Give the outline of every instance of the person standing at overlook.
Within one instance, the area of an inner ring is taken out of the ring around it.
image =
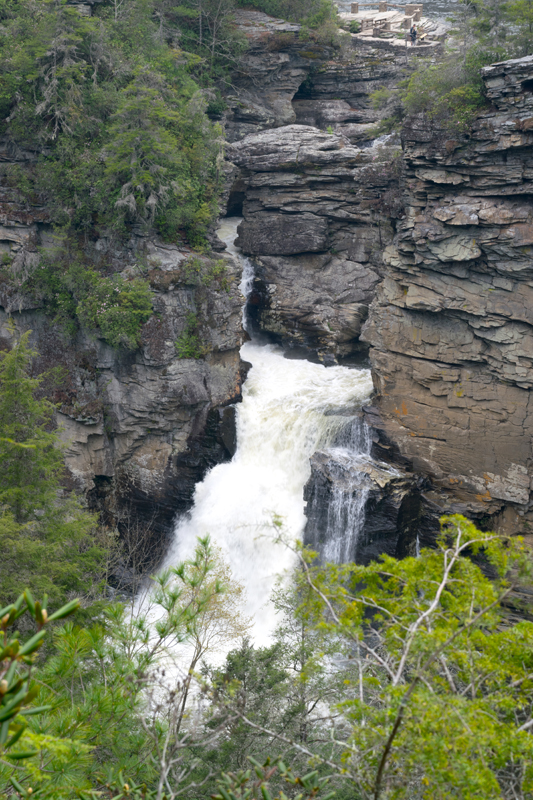
[[[410,30],[411,43],[413,47],[414,46],[416,45],[417,34],[417,30],[415,25],[413,24]]]

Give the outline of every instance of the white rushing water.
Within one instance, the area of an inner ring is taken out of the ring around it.
[[[275,624],[274,612],[268,602],[277,576],[292,567],[295,559],[291,550],[282,543],[275,541],[274,514],[283,519],[285,535],[292,541],[302,538],[305,524],[303,489],[310,474],[309,458],[315,450],[335,444],[342,430],[352,423],[345,410],[357,410],[369,397],[372,387],[369,370],[336,366],[328,367],[302,360],[285,360],[282,350],[272,345],[263,345],[252,341],[242,345],[241,357],[253,365],[243,386],[243,400],[237,407],[237,450],[231,462],[215,466],[196,488],[193,508],[188,516],[177,522],[172,546],[166,560],[166,565],[174,564],[192,554],[198,536],[209,534],[222,551],[231,568],[233,575],[246,589],[247,613],[254,616],[254,639],[257,644],[266,644]],[[247,259],[242,259],[244,271],[242,288],[245,295],[250,291],[253,278],[252,268]],[[221,234],[231,244],[235,238],[236,220],[225,221]]]
[[[354,560],[357,547],[357,540],[364,522],[365,508],[370,489],[370,483],[367,479],[365,472],[358,473],[358,464],[370,460],[371,440],[369,428],[360,420],[356,420],[349,431],[349,437],[338,446],[331,449],[330,453],[337,464],[336,470],[341,480],[334,484],[327,517],[326,540],[322,555],[324,562],[344,563]],[[346,482],[346,472],[351,473],[351,479]]]

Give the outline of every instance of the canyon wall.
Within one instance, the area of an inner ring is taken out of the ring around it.
[[[466,135],[452,135],[418,117],[403,129],[406,177],[406,211],[393,242],[384,252],[385,272],[361,338],[371,345],[370,355],[377,396],[367,418],[377,433],[375,452],[431,479],[432,488],[425,496],[437,513],[460,511],[507,532],[528,533],[533,520],[531,499],[533,418],[531,400],[533,353],[533,204],[531,196],[533,184],[533,57],[529,57],[484,68],[483,74],[491,109],[480,115]]]
[[[24,279],[38,265],[41,250],[53,247],[55,239],[45,208],[20,202],[15,191],[2,181],[0,185],[0,252],[9,259],[10,269],[0,273],[0,347],[7,350],[23,331],[32,330],[30,342],[39,353],[34,365],[35,375],[59,368],[61,374],[45,379],[43,390],[57,406],[57,422],[66,445],[66,463],[70,485],[88,497],[89,506],[103,512],[108,523],[146,525],[159,538],[166,534],[176,513],[189,508],[195,484],[210,466],[232,455],[234,446],[231,404],[239,400],[243,369],[238,352],[242,342],[240,278],[240,266],[231,257],[209,254],[199,257],[186,248],[164,243],[154,236],[138,231],[121,245],[103,235],[85,243],[84,256],[108,275],[141,276],[148,280],[154,293],[154,314],[143,327],[140,348],[134,351],[109,347],[97,331],[68,333],[39,298],[24,291]],[[204,358],[179,358],[175,343],[186,330],[192,313]],[[0,147],[2,166],[31,161],[39,154],[23,151],[5,142]],[[198,280],[197,270],[208,270],[214,264],[222,265],[223,280]]]
[[[244,253],[253,257],[256,268],[254,317],[261,331],[269,333],[285,346],[313,352],[325,363],[352,357],[360,351],[359,335],[380,278],[381,252],[392,240],[393,230],[389,219],[375,209],[383,204],[383,198],[398,192],[398,176],[381,168],[376,149],[360,150],[341,135],[325,132],[311,126],[291,125],[248,136],[228,149],[228,155],[241,170],[240,178],[244,188],[243,221],[240,226],[238,244]]]
[[[319,96],[337,67],[327,65],[313,73],[292,100],[298,123],[248,135],[229,148],[228,157],[239,167],[244,218],[238,243],[257,265],[255,316],[258,327],[286,347],[317,355],[324,363],[345,362],[368,350],[377,394],[365,415],[374,432],[374,457],[403,468],[417,486],[419,528],[429,542],[434,536],[441,513],[460,512],[498,530],[528,535],[533,519],[531,495],[533,418],[530,407],[532,371],[533,204],[531,200],[533,153],[533,59],[529,57],[484,68],[483,75],[491,107],[479,115],[469,132],[458,133],[425,118],[410,119],[403,132],[400,179],[397,149],[367,148],[363,134],[373,112],[367,98],[356,106],[370,84],[360,68],[361,82],[351,83],[350,117],[341,118],[342,99]],[[322,132],[327,108],[336,126]],[[385,59],[375,75],[392,68]],[[350,83],[337,82],[339,96]],[[312,481],[321,481],[318,467]],[[357,57],[371,59],[368,50]]]
[[[416,525],[430,541],[440,514],[457,510],[503,531],[528,533],[533,513],[530,501],[532,419],[529,404],[532,377],[531,314],[533,223],[533,59],[527,58],[485,68],[484,77],[492,107],[478,118],[468,134],[451,134],[424,119],[412,119],[404,130],[402,147],[390,141],[369,146],[378,114],[368,98],[375,89],[395,87],[405,69],[393,53],[361,45],[339,51],[318,42],[298,40],[298,26],[242,10],[238,21],[250,44],[234,77],[222,121],[228,135],[226,209],[243,216],[238,244],[257,266],[251,309],[255,327],[296,354],[331,363],[358,363],[369,354],[377,394],[365,415],[374,432],[373,456],[402,469],[409,480],[395,482],[381,531],[368,533],[368,548],[379,535],[393,552],[393,527],[408,525],[410,539],[396,538],[409,553]],[[204,262],[225,259],[226,288],[190,280],[191,251],[133,230],[129,241],[119,246],[104,235],[85,243],[87,258],[116,274],[147,276],[155,293],[154,315],[143,328],[142,345],[136,352],[116,351],[95,335],[67,336],[36,299],[23,294],[13,282],[0,282],[0,345],[9,348],[14,335],[6,321],[10,315],[19,331],[30,329],[39,354],[36,372],[62,365],[64,381],[46,389],[58,406],[71,482],[112,522],[140,515],[160,536],[168,530],[175,513],[189,508],[195,484],[209,467],[233,453],[232,404],[239,400],[244,368],[237,353],[242,339],[238,267],[230,256],[207,253]],[[0,184],[0,246],[22,278],[37,265],[39,249],[54,244],[46,208],[20,203],[7,184]],[[174,345],[194,313],[205,354],[201,359],[179,358]],[[38,156],[3,142],[0,157],[4,165],[30,161]],[[336,471],[317,457],[313,477],[325,497],[331,489],[324,477]],[[215,251],[224,246],[212,236]]]
[[[158,539],[167,535],[175,515],[190,508],[195,485],[211,466],[232,456],[235,447],[234,402],[238,402],[246,366],[238,358],[243,335],[241,320],[240,265],[223,252],[224,246],[212,231],[209,237],[214,251],[199,257],[186,247],[165,243],[153,233],[134,228],[125,243],[101,230],[89,231],[82,245],[83,257],[106,275],[141,276],[149,280],[154,294],[154,315],[143,327],[140,348],[134,352],[110,347],[97,331],[69,333],[54,319],[46,303],[23,289],[26,279],[38,265],[41,251],[55,247],[56,241],[48,211],[34,199],[22,201],[8,177],[9,168],[34,164],[41,154],[20,148],[11,141],[0,142],[0,252],[10,266],[0,273],[0,348],[10,348],[20,333],[31,329],[31,342],[39,354],[33,366],[37,375],[59,366],[62,378],[44,381],[43,390],[57,406],[57,423],[65,440],[68,480],[110,524],[128,525],[132,521],[150,528]],[[297,116],[291,101],[308,78],[340,55],[336,70],[341,75],[344,56],[331,46],[298,39],[299,26],[272,19],[261,13],[238,11],[237,22],[249,44],[235,72],[222,121],[229,141],[241,138],[245,134],[294,122]],[[186,332],[191,313],[202,345],[201,358],[179,358],[175,344]],[[200,259],[208,272],[211,265],[223,259],[224,282],[197,280],[193,261]],[[239,187],[233,185],[238,169],[230,166],[227,193],[239,205]],[[90,14],[94,0],[72,0],[81,13]]]

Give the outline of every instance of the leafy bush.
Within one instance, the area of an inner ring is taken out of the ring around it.
[[[94,268],[84,264],[79,254],[67,254],[66,259],[57,255],[44,255],[41,264],[29,280],[28,287],[33,294],[45,300],[49,311],[57,321],[64,325],[68,333],[74,333],[79,325],[99,333],[113,347],[122,346],[134,350],[140,345],[141,326],[152,316],[152,293],[146,280],[138,278],[126,280],[120,276],[105,277]]]
[[[92,274],[93,288],[78,304],[76,312],[81,324],[89,328],[99,329],[107,342],[114,347],[123,346],[133,350],[139,345],[141,325],[152,316],[152,295],[147,282],[138,278],[128,281],[118,276],[111,278],[103,278],[94,273]]]
[[[486,103],[483,93],[483,88],[478,67],[465,73],[462,65],[451,59],[441,64],[422,63],[408,80],[403,97],[403,101],[406,115],[425,113],[429,118],[438,122],[450,131],[462,132],[469,127],[478,111]]]
[[[206,351],[198,332],[198,320],[195,313],[189,312],[186,319],[186,326],[184,330],[180,335],[175,344],[179,359],[184,359],[189,358],[198,359],[204,356]]]

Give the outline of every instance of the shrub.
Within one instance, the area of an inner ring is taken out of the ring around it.
[[[198,332],[198,320],[195,312],[188,312],[186,320],[186,326],[184,330],[178,338],[175,344],[179,359],[185,359],[189,358],[198,359],[204,356],[206,352],[205,346],[203,345]]]
[[[29,289],[35,295],[45,300],[50,314],[71,334],[75,333],[79,325],[100,332],[102,337],[113,347],[122,346],[134,350],[140,345],[141,326],[152,316],[152,294],[147,281],[139,278],[126,280],[120,276],[105,277],[93,268],[84,264],[79,254],[65,252],[62,257],[55,255],[43,256],[42,262],[28,282]]]
[[[117,275],[112,278],[102,278],[94,273],[93,291],[80,300],[76,310],[79,321],[88,328],[99,329],[107,342],[114,347],[124,346],[129,349],[135,349],[140,344],[140,333],[142,324],[148,320],[152,314],[152,294],[146,281],[139,279],[127,281]]]

